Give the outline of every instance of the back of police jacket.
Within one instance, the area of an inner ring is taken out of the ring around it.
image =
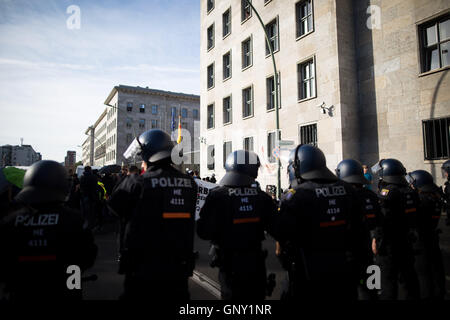
[[[224,186],[211,190],[200,213],[200,218],[197,223],[197,233],[201,239],[210,240],[220,249],[221,254],[225,255],[224,259],[229,263],[233,263],[229,257],[236,256],[236,253],[242,253],[239,259],[245,259],[249,252],[253,256],[261,256],[261,243],[265,238],[264,231],[269,230],[273,221],[276,210],[275,204],[271,198],[259,188],[245,187],[231,187]],[[244,260],[239,262],[241,266],[247,265],[250,269],[250,262],[246,264]],[[232,267],[230,266],[220,266],[223,267]]]
[[[163,274],[175,276],[191,276],[193,269],[193,245],[195,212],[197,192],[197,185],[192,178],[178,171],[169,164],[159,166],[150,166],[143,176],[142,192],[128,226],[125,235],[125,250],[123,258],[125,272],[137,280],[152,280]]]
[[[294,259],[297,263],[297,268],[302,281],[323,282],[338,280],[346,275],[356,281],[363,271],[363,265],[365,261],[367,240],[363,225],[361,208],[355,201],[355,192],[352,186],[342,181],[307,181],[288,191],[283,200],[280,207],[279,222],[275,232],[275,238],[283,245],[289,244],[293,246]]]
[[[383,215],[383,238],[380,247],[380,254],[385,254],[385,249],[392,250],[399,254],[403,254],[410,253],[412,246],[417,239],[418,217],[421,216],[418,193],[407,185],[387,184],[382,185],[378,196],[380,201],[381,211]]]
[[[39,207],[26,207],[8,216],[0,223],[0,253],[2,260],[0,267],[0,282],[6,283],[7,289],[10,293],[12,300],[75,299],[81,298],[81,290],[69,290],[66,283],[69,276],[67,268],[73,265],[78,266],[83,271],[92,266],[96,258],[97,250],[91,232],[82,228],[83,222],[79,212],[59,205],[48,205]]]

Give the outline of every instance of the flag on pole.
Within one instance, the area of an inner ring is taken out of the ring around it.
[[[177,142],[178,144],[182,141],[181,128],[182,130],[181,123],[181,116],[179,116],[178,132],[178,137]]]

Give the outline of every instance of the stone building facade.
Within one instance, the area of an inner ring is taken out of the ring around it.
[[[34,163],[43,159],[40,153],[35,151],[31,145],[27,145],[21,144],[23,145],[15,145],[17,146],[8,145],[0,146],[0,167],[11,166],[30,166]]]
[[[156,128],[161,129],[172,135],[173,140],[177,140],[179,119],[183,129],[188,131],[191,137],[190,142],[191,146],[184,151],[186,158],[190,158],[190,163],[185,165],[195,167],[194,160],[198,157],[199,143],[198,139],[199,135],[198,123],[200,118],[199,107],[199,96],[195,95],[138,87],[120,85],[114,87],[104,102],[107,107],[90,131],[94,138],[93,142],[86,139],[83,150],[83,159],[87,159],[88,144],[94,143],[94,165],[99,166],[115,164],[121,165],[128,163],[122,156],[135,137],[150,129]],[[171,132],[173,124],[176,132]],[[187,133],[185,141],[187,146]],[[172,122],[172,111],[174,116]]]
[[[280,105],[279,111],[281,139],[301,143],[311,143],[320,147],[326,155],[329,168],[333,170],[340,161],[346,158],[355,158],[370,166],[381,158],[394,157],[402,161],[408,170],[423,169],[430,170],[441,183],[437,168],[449,157],[449,131],[450,105],[447,45],[449,4],[445,1],[407,0],[377,1],[327,0],[252,0],[253,5],[260,15],[275,49],[275,59],[279,75]],[[272,151],[276,146],[273,69],[272,60],[268,52],[263,29],[254,12],[241,0],[206,1],[201,1],[201,90],[201,173],[206,176],[214,172],[220,179],[225,172],[223,166],[226,155],[233,150],[248,148],[258,153],[265,167],[258,179],[262,186],[276,183],[276,162]],[[434,22],[441,29],[442,37],[425,49],[423,36]],[[431,58],[433,66],[428,70],[424,65],[434,45],[441,51],[436,66],[436,58]],[[288,186],[285,164],[282,160],[282,189]],[[439,134],[440,148],[434,142]],[[437,124],[444,129],[439,132],[436,128]]]

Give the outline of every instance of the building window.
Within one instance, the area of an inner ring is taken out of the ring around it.
[[[248,137],[244,138],[244,150],[248,151],[252,151],[254,150],[254,146],[253,137]]]
[[[231,96],[229,96],[223,99],[223,124],[227,124],[232,122],[232,107]]]
[[[193,117],[194,119],[198,119],[199,117],[198,109],[193,109]]]
[[[133,137],[131,133],[127,133],[126,138],[126,142],[128,146],[132,141],[133,139]]]
[[[156,115],[158,112],[158,105],[152,105],[152,114]]]
[[[207,69],[207,88],[209,89],[213,87],[214,85],[214,63],[210,65],[209,65]]]
[[[252,65],[252,40],[250,36],[249,38],[248,38],[242,42],[241,46],[242,48],[242,69],[246,68]]]
[[[430,71],[436,69],[445,67],[450,65],[450,14],[419,26],[421,42],[421,50],[422,72]]]
[[[128,102],[127,105],[127,112],[132,112],[133,103],[132,102]]]
[[[273,52],[275,52],[279,50],[279,46],[278,27],[278,18],[276,18],[266,25],[266,31],[273,50]],[[264,38],[266,50],[266,55],[270,55],[270,50],[266,40]]]
[[[313,29],[313,25],[312,4],[312,0],[303,0],[305,1],[300,1],[296,3],[296,37],[298,38],[312,31]]]
[[[180,111],[182,111],[181,114],[182,118],[187,118],[188,116],[188,110],[185,108],[184,108]]]
[[[243,111],[242,109],[243,114],[243,118],[245,118],[253,115],[253,97],[252,88],[251,86],[242,90],[242,105]]]
[[[222,18],[223,33],[223,37],[225,37],[231,33],[231,8],[230,8],[223,13]]]
[[[317,147],[317,124],[312,124],[310,125],[300,126],[299,133],[299,139],[301,144],[309,144]]]
[[[151,128],[153,129],[158,128],[158,120],[154,119],[152,119],[151,122]]]
[[[214,145],[211,145],[207,147],[207,166],[208,170],[214,170],[215,166],[215,159],[214,161],[215,155],[215,150]]]
[[[139,119],[139,128],[144,129],[145,127],[145,119]]]
[[[225,169],[225,165],[227,157],[232,151],[232,142],[230,141],[223,143],[223,166]]]
[[[139,109],[140,113],[145,113],[145,104],[141,104]]]
[[[270,132],[267,137],[267,155],[269,162],[275,162],[276,160],[274,155],[273,152],[276,146],[276,133],[274,132]]]
[[[127,117],[126,122],[126,126],[127,128],[131,128],[132,127],[132,123],[133,119],[129,117]]]
[[[266,94],[267,102],[266,106],[267,110],[271,110],[275,108],[275,83],[274,76],[272,76],[266,79]]]
[[[252,1],[250,0],[241,0],[241,20],[242,22],[250,18],[252,13],[250,4],[248,3]]]
[[[298,99],[300,100],[308,98],[315,97],[316,95],[315,80],[315,72],[314,59],[298,64]]]
[[[172,113],[175,118],[177,115],[177,108],[176,107],[172,107],[171,110],[171,115]]]
[[[209,13],[214,7],[214,0],[207,0],[207,13]]]
[[[230,78],[231,76],[232,65],[231,64],[231,52],[227,52],[224,56],[223,54],[223,78],[224,80]]]
[[[214,22],[209,28],[208,26],[207,33],[207,48],[208,50],[214,47]]]
[[[425,160],[449,159],[450,155],[450,117],[445,118],[428,120],[422,121],[423,132],[424,152],[424,156]]]
[[[214,127],[214,104],[210,104],[212,105],[208,105],[207,110],[207,129],[215,128]]]

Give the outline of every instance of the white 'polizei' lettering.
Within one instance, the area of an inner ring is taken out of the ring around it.
[[[335,186],[331,187],[325,187],[317,188],[315,189],[317,198],[318,197],[329,197],[346,195],[346,192],[344,187],[342,186]]]
[[[25,216],[17,216],[15,222],[15,226],[22,225],[27,227],[42,226],[46,226],[57,225],[58,223],[59,218],[59,214],[39,214],[41,215]]]
[[[159,178],[153,178],[151,179],[152,187],[154,188],[158,186],[163,188],[168,187],[183,187],[190,188],[192,187],[191,180],[182,178],[173,177],[165,178],[167,177],[163,177]]]
[[[229,191],[229,196],[255,196],[258,194],[257,189],[253,188],[231,188],[227,191]]]

